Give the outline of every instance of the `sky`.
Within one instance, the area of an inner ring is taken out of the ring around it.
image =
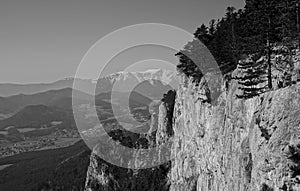
[[[195,31],[196,27],[203,23],[207,23],[212,19],[217,19],[222,17],[225,13],[226,7],[231,6],[238,8],[244,8],[244,0],[183,0],[179,1],[175,0],[0,0],[0,83],[30,83],[51,82],[68,77],[74,77],[78,66],[86,53],[93,44],[106,35],[120,28],[135,24],[146,23],[162,23],[179,27],[191,33]]]

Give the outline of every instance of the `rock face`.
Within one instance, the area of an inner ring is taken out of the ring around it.
[[[168,139],[172,139],[172,123],[168,118],[172,119],[172,115],[174,107],[175,92],[171,91],[167,96],[173,97],[173,103],[167,102],[162,102],[155,112],[152,113],[151,120],[151,127],[148,134],[142,139],[137,139],[132,145],[139,145],[138,148],[145,147],[145,144],[139,144],[144,143],[147,138],[147,148],[154,148],[154,154],[148,153],[144,153],[140,150],[129,152],[120,148],[116,145],[107,145],[104,143],[96,145],[90,160],[90,164],[88,169],[85,190],[88,191],[154,191],[168,191],[170,186],[168,176],[170,169],[171,162],[164,157],[170,156],[171,143],[168,150],[155,146],[163,142],[173,143]],[[123,167],[118,166],[108,163],[98,156],[105,152],[111,156],[106,158],[116,163],[117,165],[118,161],[122,161]],[[124,134],[118,139],[129,139],[129,141],[133,141],[133,139],[128,137]],[[148,166],[155,166],[152,168],[146,168],[145,165]],[[131,168],[124,168],[124,166],[130,166]]]
[[[238,85],[234,79],[228,86],[211,105],[202,86],[193,84],[191,80],[182,77],[180,86],[176,93],[176,100],[173,115],[170,115],[170,104],[161,103],[158,119],[158,130],[156,134],[156,144],[172,139],[172,147],[171,151],[172,159],[170,163],[150,169],[140,170],[130,170],[117,167],[107,163],[95,155],[92,155],[86,185],[86,190],[102,190],[106,191],[123,190],[136,190],[140,191],[147,190],[194,191],[257,191],[281,191],[300,190],[300,85],[298,84],[274,91],[268,92],[257,97],[245,100],[237,99]],[[174,121],[171,125],[172,129],[170,129],[170,121]]]
[[[134,170],[118,167],[108,163],[101,159],[96,155],[92,154],[89,168],[88,169],[86,184],[85,189],[87,191],[165,191],[169,190],[169,186],[167,178],[167,174],[169,170],[169,165],[171,164],[162,165],[158,167],[150,169]]]
[[[177,94],[174,116],[175,123],[173,124],[174,132],[174,140],[172,148],[172,155],[173,159],[172,163],[170,179],[171,185],[170,190],[173,191],[232,191],[255,190],[261,191],[300,190],[300,92],[300,86],[296,85],[261,95],[261,96],[246,100],[236,99],[237,83],[233,81],[228,91],[222,93],[214,107],[208,103],[204,103],[198,99],[197,92],[197,88],[192,82],[180,87]]]

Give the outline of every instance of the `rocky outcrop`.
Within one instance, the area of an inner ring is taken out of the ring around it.
[[[293,48],[281,45],[277,45],[272,48],[271,62],[272,66],[272,82],[274,89],[278,89],[294,84],[298,81],[300,81],[300,50],[296,48]],[[262,57],[262,61],[267,62],[267,58],[266,57]]]
[[[97,157],[96,152],[92,155],[86,185],[86,190],[102,190],[106,191],[123,190],[142,190],[199,191],[295,191],[300,190],[300,87],[298,83],[298,61],[294,57],[292,69],[292,80],[285,80],[293,83],[284,84],[285,88],[274,86],[275,90],[267,92],[251,99],[237,99],[236,95],[240,93],[239,86],[236,80],[221,82],[223,81],[212,74],[205,76],[211,79],[207,81],[201,80],[198,84],[182,75],[180,85],[176,93],[175,103],[169,100],[175,97],[175,92],[169,92],[159,107],[159,111],[156,115],[157,121],[151,121],[158,126],[156,132],[154,126],[146,136],[150,145],[159,148],[161,144],[172,141],[171,158],[170,162],[149,169],[133,170],[114,166]],[[148,161],[160,162],[165,152],[160,152],[160,156],[153,156]],[[142,157],[138,151],[134,160],[128,161],[133,164],[143,163],[137,159]],[[280,76],[272,83],[281,84]],[[278,62],[285,62],[283,58],[276,57]],[[294,55],[300,55],[298,50]],[[223,83],[222,87],[217,85]]]
[[[168,182],[167,175],[169,171],[170,163],[153,168],[149,169],[145,169],[135,170],[118,167],[108,163],[93,153],[91,156],[89,168],[88,168],[86,184],[85,189],[87,191],[165,191],[169,190],[169,186]]]
[[[246,100],[236,99],[236,94],[238,90],[238,85],[236,81],[231,82],[229,89],[220,95],[215,104],[209,103],[205,93],[198,90],[202,87],[183,77],[182,82],[178,90],[172,120],[172,131],[168,128],[171,124],[165,119],[168,115],[168,108],[164,102],[160,106],[158,121],[158,130],[156,134],[157,144],[172,139],[172,162],[151,169],[131,170],[114,166],[104,161],[94,154],[92,155],[86,184],[86,190],[102,190],[106,191],[123,190],[141,190],[204,191],[208,190],[217,191],[231,191],[254,190],[262,191],[271,190],[300,190],[300,85],[296,85],[274,91],[268,92],[260,96]]]
[[[232,191],[255,190],[259,191],[300,190],[300,85],[296,85],[274,91],[268,92],[258,97],[245,100],[235,98],[238,90],[238,85],[236,81],[231,82],[229,90],[222,92],[214,105],[208,102],[203,91],[199,97],[199,86],[182,77],[182,82],[177,92],[173,115],[172,131],[166,127],[170,125],[166,119],[168,111],[165,103],[161,104],[158,119],[158,130],[156,134],[157,144],[171,138],[173,143],[171,152],[172,158],[171,163],[149,169],[137,170],[131,170],[114,166],[104,161],[95,155],[92,155],[86,185],[86,190],[102,190],[106,191],[123,190],[151,190],[192,191]]]
[[[162,101],[158,108],[153,108],[151,119],[151,127],[148,134],[134,140],[132,137],[127,136],[123,131],[119,130],[116,138],[123,144],[134,147],[132,149],[124,149],[115,145],[111,145],[103,143],[99,144],[95,147],[91,156],[90,163],[87,174],[85,190],[88,191],[156,191],[165,191],[169,190],[169,183],[168,174],[170,171],[171,162],[167,159],[170,155],[171,139],[173,134],[172,129],[172,116],[174,107],[175,91],[170,91],[165,97],[172,98],[173,102]],[[110,159],[114,164],[107,162],[102,158]],[[147,149],[147,148],[153,152],[143,152],[143,149]],[[99,158],[104,155],[100,153],[105,153],[107,157]],[[136,147],[142,150],[133,150]],[[127,139],[127,142],[122,141]]]
[[[275,91],[268,92],[258,97],[246,100],[236,99],[237,83],[233,81],[228,91],[222,93],[214,106],[199,100],[197,86],[190,82],[180,87],[177,94],[174,116],[174,134],[172,152],[173,159],[170,177],[171,191],[232,191],[255,190],[259,191],[300,190],[300,124],[300,86],[296,85]],[[183,78],[182,83],[187,79]]]
[[[162,102],[159,107],[159,110],[157,130],[155,134],[156,138],[155,137],[156,145],[158,145],[158,146],[167,142],[171,140],[169,139],[172,139],[174,133],[173,128],[173,117],[175,101],[176,96],[176,92],[172,90],[170,91],[164,95],[164,99],[163,97]]]

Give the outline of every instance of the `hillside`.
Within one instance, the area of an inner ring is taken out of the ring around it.
[[[46,83],[26,84],[14,84],[8,83],[4,84],[0,84],[0,96],[5,97],[22,94],[35,94],[48,91],[51,90],[57,90],[69,88],[72,88],[73,86],[74,79],[70,78],[66,78],[66,79],[61,80],[51,83]],[[81,87],[85,87],[85,92],[89,92],[93,87],[94,89],[94,85],[91,80],[88,80],[76,79],[76,82],[80,84]]]
[[[36,128],[49,127],[51,126],[51,122],[57,122],[66,123],[70,125],[74,125],[74,119],[72,119],[72,113],[69,112],[58,108],[50,107],[42,105],[34,105],[30,106],[27,106],[14,115],[8,118],[1,121],[0,122],[0,129],[4,129],[10,126],[14,126],[20,128]]]
[[[110,103],[114,105],[124,106],[129,104],[130,106],[131,104],[136,107],[142,106],[146,106],[150,104],[152,100],[151,97],[145,96],[137,92],[133,91],[134,92],[110,92],[98,94],[95,98],[96,104],[98,106],[102,106],[102,104],[104,105],[105,106],[105,103],[108,103]],[[103,101],[106,102],[102,103]]]
[[[71,109],[72,107],[72,91],[74,91],[70,88],[65,88],[67,89],[53,90],[52,90],[35,94],[31,94],[27,95],[22,94],[8,97],[1,97],[0,100],[0,113],[5,114],[7,114],[14,113],[23,108],[30,105],[43,105],[55,107],[58,107],[66,109]],[[76,91],[76,96],[75,98],[77,103],[89,103],[91,96],[82,92],[74,90]]]
[[[12,165],[0,171],[0,190],[21,191],[41,190],[43,189],[50,190],[48,189],[65,190],[83,190],[89,160],[90,152],[89,148],[85,145],[83,141],[81,141],[72,146],[65,148],[25,153],[6,158],[0,159],[0,166],[8,164],[12,164]]]

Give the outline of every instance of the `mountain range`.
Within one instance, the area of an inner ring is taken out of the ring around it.
[[[98,80],[97,92],[98,94],[94,97],[84,92],[88,92],[88,89],[95,85],[91,80],[79,80],[79,82],[87,85],[85,91],[74,90],[67,86],[72,86],[73,79],[67,79],[50,84],[8,85],[0,84],[0,91],[2,95],[7,95],[21,92],[21,94],[4,97],[0,97],[0,129],[4,129],[10,126],[14,126],[18,128],[29,127],[39,128],[45,125],[49,125],[54,121],[61,121],[68,126],[73,126],[74,122],[72,110],[72,100],[77,106],[90,104],[94,98],[97,107],[98,115],[101,120],[120,115],[124,115],[124,110],[135,112],[135,108],[143,108],[144,112],[148,113],[149,106],[153,101],[161,99],[164,93],[168,92],[172,87],[165,83],[171,83],[176,80],[176,74],[169,71],[155,70],[151,70],[146,72],[121,72],[107,76]],[[112,107],[122,108],[118,114],[113,112]],[[129,92],[130,83],[138,84]],[[14,91],[9,91],[11,87]],[[55,89],[48,90],[50,87]]]
[[[66,89],[54,90],[50,90],[45,92],[27,95],[23,94],[16,95],[14,96],[4,97],[0,97],[0,113],[4,114],[8,114],[13,113],[27,106],[32,105],[43,105],[56,107],[68,109],[71,109],[72,103],[72,94],[73,90],[70,88],[64,88]],[[75,90],[76,92],[77,93],[73,95],[76,95],[75,99],[77,99],[79,103],[80,102],[84,103],[84,102],[89,100],[93,97],[85,93]]]
[[[6,83],[0,84],[0,96],[5,97],[22,94],[28,95],[29,94],[34,94],[44,92],[51,90],[58,90],[68,88],[72,88],[73,86],[74,80],[76,80],[76,83],[80,83],[81,88],[82,87],[86,87],[85,92],[89,92],[92,87],[92,83],[93,84],[91,80],[87,80],[70,78],[66,78],[62,80],[61,80],[51,83],[45,83],[25,84],[20,84]]]
[[[11,117],[0,121],[0,129],[4,129],[8,127],[12,126],[20,128],[40,128],[45,125],[49,125],[54,122],[58,122],[59,124],[68,122],[68,124],[71,124],[72,116],[71,118],[70,113],[58,108],[50,107],[42,105],[31,105],[24,108],[20,111]]]
[[[148,70],[144,72],[119,72],[115,73],[102,77],[97,80],[88,79],[67,78],[51,83],[20,84],[6,83],[0,84],[0,97],[7,97],[15,95],[24,94],[26,95],[31,94],[35,94],[45,92],[51,90],[58,90],[68,88],[73,88],[74,81],[80,87],[80,91],[91,94],[96,88],[96,94],[113,91],[126,92],[130,91],[133,83],[137,85],[145,81],[149,81],[151,83],[158,83],[158,81],[163,84],[176,84],[177,76],[176,72],[171,71],[167,70],[158,70]]]

